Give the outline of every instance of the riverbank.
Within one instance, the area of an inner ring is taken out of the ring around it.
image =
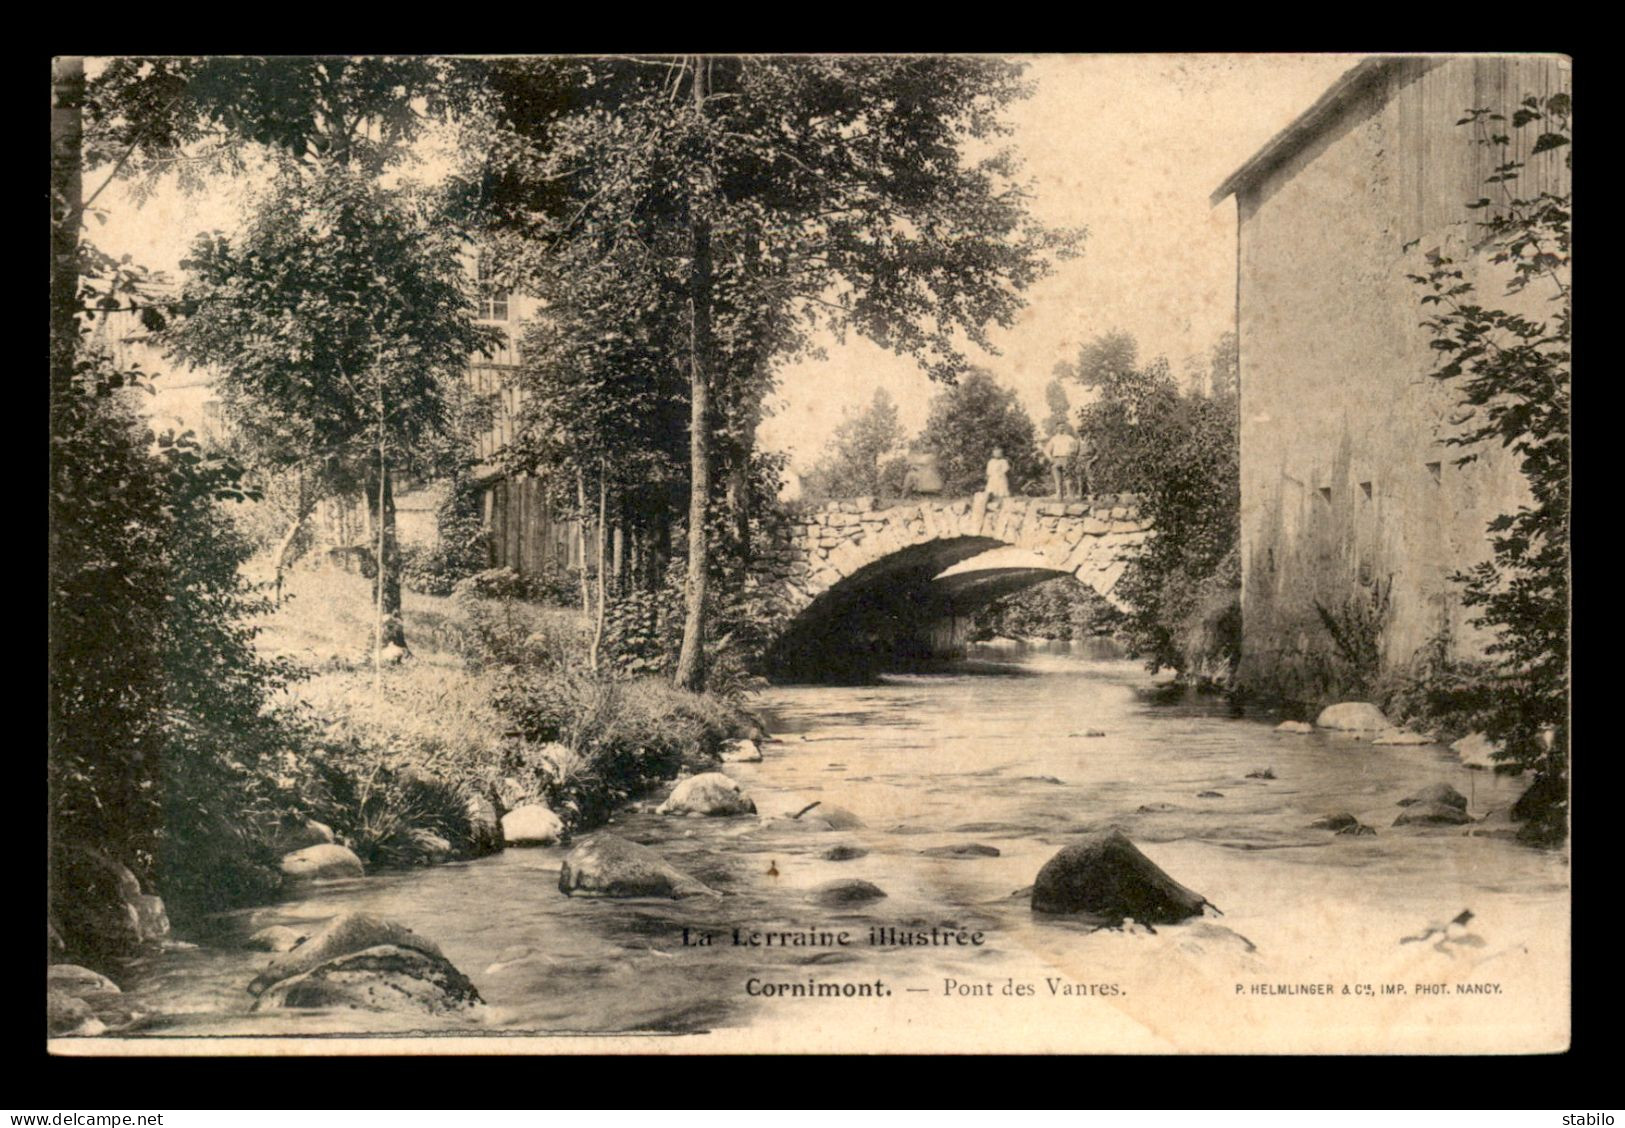
[[[618,805],[682,771],[714,766],[726,740],[762,734],[752,717],[723,702],[641,679],[610,681],[585,672],[586,634],[577,611],[467,592],[445,598],[406,593],[403,610],[410,652],[392,652],[374,673],[369,583],[358,575],[327,569],[291,574],[282,603],[255,625],[260,654],[296,666],[299,676],[272,702],[286,741],[279,754],[244,760],[239,770],[257,777],[252,807],[223,814],[236,825],[229,857],[214,852],[195,866],[204,896],[172,903],[173,931],[162,903],[113,860],[90,854],[80,868],[107,871],[107,906],[69,914],[86,927],[58,931],[54,914],[47,960],[57,967],[85,969],[85,977],[58,974],[58,989],[79,983],[104,1010],[87,1012],[60,989],[52,998],[53,1031],[86,1033],[139,1028],[147,1016],[132,1012],[114,987],[142,961],[167,951],[188,951],[195,938],[209,936],[220,913],[298,899],[315,883],[355,881],[485,856],[517,843],[561,843],[610,819]],[[98,935],[139,909],[143,931],[128,944],[97,944]]]

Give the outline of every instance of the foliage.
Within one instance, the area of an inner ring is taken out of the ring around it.
[[[1091,589],[1069,576],[1061,576],[1015,594],[995,600],[977,610],[973,617],[972,638],[979,639],[995,637],[1071,640],[1111,634],[1121,614]]]
[[[472,300],[464,276],[459,238],[434,220],[430,202],[382,190],[367,176],[332,162],[311,168],[281,167],[237,240],[215,232],[199,237],[183,267],[190,273],[179,303],[185,318],[166,335],[175,356],[189,364],[213,366],[224,411],[258,451],[275,453],[286,466],[338,460],[365,469],[367,501],[384,528],[383,600],[391,641],[405,643],[399,627],[399,555],[393,534],[393,505],[386,490],[380,499],[379,476],[389,467],[413,470],[432,437],[450,428],[447,388],[459,384],[468,355],[490,344],[491,336],[474,325]]]
[[[1126,642],[1155,670],[1164,667],[1223,680],[1239,657],[1239,405],[1234,377],[1234,342],[1227,336],[1214,347],[1208,393],[1180,392],[1165,359],[1139,364],[1134,337],[1115,331],[1082,346],[1076,360],[1057,365],[1057,374],[1095,390],[1096,398],[1078,412],[1078,434],[1090,456],[1089,483],[1092,492],[1133,492],[1155,532],[1119,583],[1118,591],[1132,607],[1125,626]]]
[[[496,703],[522,734],[526,744],[508,753],[503,770],[535,791],[574,830],[600,825],[618,805],[660,780],[672,778],[683,766],[702,767],[714,764],[725,740],[755,731],[747,715],[710,694],[695,694],[673,688],[665,678],[604,679],[579,668],[514,671],[497,695]],[[545,744],[560,744],[567,753],[538,749]]]
[[[486,569],[489,561],[490,535],[484,523],[481,492],[477,483],[465,473],[453,476],[437,514],[437,536],[433,545],[408,547],[402,551],[402,583],[410,589],[433,595],[450,595],[457,583]]]
[[[907,462],[894,457],[902,445],[905,433],[898,420],[896,406],[883,386],[876,389],[869,407],[856,411],[847,410],[816,466],[808,474],[804,482],[804,496],[816,498],[846,498],[899,494]]]
[[[275,879],[239,841],[239,815],[265,805],[266,758],[274,754],[281,734],[260,713],[266,697],[293,676],[290,666],[256,656],[249,617],[268,606],[262,594],[238,575],[251,550],[219,506],[247,497],[239,465],[204,451],[190,434],[155,436],[139,424],[128,391],[110,391],[117,373],[106,356],[83,346],[77,386],[53,403],[51,490],[51,615],[50,772],[53,834],[58,840],[93,844],[124,860],[182,912],[260,890]]]
[[[1373,687],[1380,675],[1382,663],[1382,638],[1388,622],[1392,582],[1378,580],[1365,590],[1348,596],[1339,604],[1329,606],[1316,599],[1314,605],[1318,616],[1330,636],[1344,668],[1338,683],[1350,694],[1363,695]]]
[[[491,83],[500,107],[491,158],[468,193],[483,199],[493,225],[513,237],[517,276],[561,314],[551,354],[585,361],[553,364],[554,375],[575,369],[598,409],[581,412],[579,432],[554,445],[602,472],[627,445],[599,419],[612,418],[621,384],[676,409],[682,402],[658,383],[677,372],[687,379],[689,556],[683,645],[676,675],[687,686],[700,684],[714,432],[737,498],[750,465],[755,424],[777,360],[804,349],[816,330],[855,330],[917,361],[937,378],[952,379],[967,366],[956,335],[986,346],[987,326],[1011,324],[1024,290],[1045,273],[1051,252],[1067,252],[1077,238],[1045,231],[1029,219],[1008,151],[972,160],[967,153],[1000,133],[999,111],[1022,92],[1018,66],[983,57],[829,57],[623,58],[507,60],[492,65]],[[647,372],[611,363],[628,346]]]
[[[479,73],[472,61],[426,57],[129,57],[110,58],[86,91],[86,163],[91,167],[113,164],[118,172],[149,186],[165,173],[176,172],[184,188],[199,188],[209,173],[243,171],[250,142],[289,158],[308,160],[336,159],[375,174],[405,159],[407,147],[429,124],[471,107],[477,97]]]
[[[1557,794],[1566,780],[1569,702],[1569,588],[1571,313],[1570,191],[1518,192],[1520,175],[1531,161],[1562,162],[1565,178],[1572,159],[1571,100],[1567,94],[1524,98],[1508,124],[1503,114],[1474,108],[1461,120],[1496,163],[1488,182],[1493,192],[1466,205],[1481,213],[1477,260],[1504,278],[1504,307],[1480,297],[1480,270],[1433,250],[1423,273],[1409,275],[1420,288],[1438,361],[1432,375],[1454,388],[1466,413],[1460,429],[1444,441],[1467,450],[1458,462],[1472,461],[1491,442],[1513,452],[1533,502],[1489,522],[1492,558],[1460,575],[1466,606],[1479,609],[1475,623],[1497,633],[1490,649],[1500,682],[1496,709],[1484,720],[1487,734],[1505,743],[1502,758],[1513,768],[1532,769]],[[1513,134],[1534,132],[1527,162],[1513,158]],[[1562,837],[1563,804],[1559,803],[1551,820],[1555,836]]]
[[[1018,493],[1026,483],[1045,479],[1032,422],[1013,389],[1000,385],[986,369],[974,369],[956,383],[933,396],[927,421],[919,439],[922,449],[937,454],[944,484],[944,496],[963,496],[985,488],[986,464],[999,447],[1010,464],[1010,485]]]

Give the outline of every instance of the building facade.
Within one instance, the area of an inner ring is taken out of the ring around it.
[[[1444,442],[1464,421],[1453,387],[1430,376],[1436,363],[1420,287],[1407,276],[1425,272],[1424,255],[1434,249],[1463,262],[1485,298],[1501,305],[1504,280],[1475,248],[1477,213],[1464,206],[1494,191],[1485,181],[1503,156],[1498,146],[1476,144],[1472,126],[1458,124],[1470,108],[1490,107],[1510,118],[1519,101],[1568,90],[1568,61],[1553,57],[1457,57],[1375,58],[1359,64],[1215,191],[1215,204],[1234,194],[1238,213],[1238,322],[1241,400],[1241,535],[1244,637],[1240,681],[1262,691],[1303,698],[1337,690],[1355,650],[1374,649],[1382,670],[1402,668],[1434,644],[1460,659],[1480,656],[1489,640],[1473,627],[1451,575],[1489,557],[1486,524],[1528,498],[1514,458],[1499,448],[1478,450],[1475,462],[1456,465],[1465,451]],[[1561,159],[1536,158],[1517,185],[1520,195],[1568,189]],[[1525,159],[1536,132],[1499,127],[1513,137],[1512,159]],[[1522,296],[1535,317],[1552,315],[1533,294]]]

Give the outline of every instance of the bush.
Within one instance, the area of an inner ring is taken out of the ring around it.
[[[256,655],[250,618],[270,607],[263,593],[238,574],[253,549],[220,507],[249,496],[235,462],[207,451],[189,434],[156,436],[142,426],[125,392],[101,395],[66,391],[53,403],[51,491],[51,659],[49,768],[53,842],[94,846],[127,865],[179,915],[252,899],[273,883],[273,874],[240,829],[276,801],[268,767],[283,735],[261,709],[272,692],[295,677],[292,666]],[[81,370],[115,386],[118,373],[107,358],[86,349]],[[53,889],[53,898],[72,898],[74,889]]]
[[[490,553],[490,536],[484,524],[480,488],[470,477],[459,475],[453,479],[437,514],[437,540],[433,546],[412,545],[402,547],[402,583],[410,589],[424,594],[449,596],[459,582],[486,569]]]
[[[616,806],[659,780],[673,778],[681,768],[714,765],[725,740],[754,732],[755,725],[743,711],[711,694],[690,694],[654,677],[615,681],[578,669],[514,671],[498,691],[495,703],[521,734],[526,744],[505,754],[502,772],[519,778],[531,792],[542,798],[574,830],[601,824]],[[558,745],[567,751],[539,750],[539,745]]]

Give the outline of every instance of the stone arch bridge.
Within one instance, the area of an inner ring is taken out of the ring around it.
[[[757,582],[776,588],[784,625],[768,655],[768,666],[780,673],[805,673],[836,655],[882,650],[919,655],[928,650],[934,625],[953,620],[978,605],[1066,573],[1121,609],[1124,605],[1115,588],[1152,534],[1135,494],[1102,495],[1078,501],[1017,497],[991,498],[981,492],[969,498],[911,501],[880,508],[869,498],[833,501],[793,518],[786,547],[769,557]],[[954,569],[1000,546],[1029,552],[1018,564]]]

